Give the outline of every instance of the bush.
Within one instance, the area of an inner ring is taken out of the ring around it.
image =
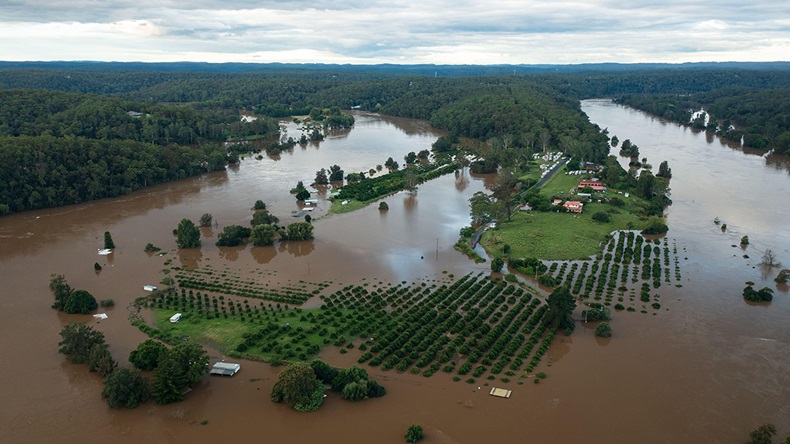
[[[416,443],[424,438],[424,434],[422,426],[413,424],[409,426],[409,427],[405,436],[406,443]]]
[[[151,243],[147,243],[144,249],[145,252],[156,252],[161,250],[162,249],[156,246]]]
[[[607,223],[611,222],[611,218],[608,213],[602,212],[597,212],[592,215],[592,220],[593,220],[600,223]]]
[[[102,270],[102,266],[97,262],[95,263],[94,264],[94,270],[96,271],[100,271]]]
[[[378,207],[379,210],[383,211],[387,211],[389,208],[388,203],[381,201]]]
[[[151,394],[149,388],[148,383],[139,370],[131,369],[121,368],[114,371],[108,375],[104,382],[104,387],[102,394],[107,400],[109,406],[115,408],[119,407],[134,408],[149,399]]]
[[[758,291],[754,289],[750,284],[749,286],[745,287],[743,291],[743,296],[745,300],[752,302],[772,301],[773,297],[773,290],[767,287],[762,288]]]
[[[491,270],[494,272],[500,272],[502,269],[504,265],[504,261],[501,257],[497,257],[492,260],[491,265]]]
[[[88,292],[84,290],[73,290],[66,301],[64,308],[64,312],[71,314],[86,314],[98,308],[98,304],[95,298]]]
[[[601,322],[596,328],[594,334],[599,337],[608,338],[612,336],[612,330],[610,324],[606,322]]]
[[[114,300],[112,299],[104,299],[100,301],[99,304],[102,307],[110,307],[114,306]]]

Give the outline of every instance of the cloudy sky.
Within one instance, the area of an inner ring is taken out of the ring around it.
[[[577,0],[488,0],[423,0],[419,2],[388,0],[247,0],[0,0],[0,61],[43,60],[271,62],[372,64],[380,63],[489,64],[586,63],[607,62],[790,61],[790,10],[786,2],[773,0]]]

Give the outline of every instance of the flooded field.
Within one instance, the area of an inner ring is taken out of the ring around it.
[[[695,132],[604,101],[587,101],[582,105],[593,121],[621,139],[630,138],[654,166],[667,159],[673,171],[669,237],[677,242],[683,273],[682,287],[661,287],[662,309],[660,314],[617,313],[613,321],[614,337],[605,341],[594,337],[592,329],[580,324],[571,337],[558,336],[539,368],[549,375],[542,384],[497,383],[514,391],[508,400],[488,396],[488,387],[455,382],[442,373],[431,377],[367,369],[389,391],[385,397],[352,404],[331,393],[318,412],[305,414],[268,401],[279,368],[243,361],[241,373],[231,378],[207,378],[181,403],[159,406],[149,402],[134,410],[111,410],[100,397],[101,378],[57,354],[58,331],[70,320],[88,321],[104,332],[114,357],[125,366],[128,353],[146,337],[126,320],[126,305],[144,293],[141,286],[160,282],[166,259],[185,266],[234,267],[240,274],[264,271],[273,286],[301,281],[352,284],[364,279],[391,282],[446,279],[446,275],[488,271],[488,264],[476,264],[452,249],[460,228],[469,223],[468,197],[484,188],[485,181],[464,171],[423,184],[415,196],[402,193],[386,198],[391,210],[381,214],[374,205],[353,213],[323,217],[329,204],[318,193],[314,241],[262,247],[217,248],[215,234],[225,225],[249,223],[254,200],[262,199],[283,224],[294,220],[290,213],[299,208],[289,191],[299,179],[309,185],[318,169],[338,164],[348,173],[374,168],[391,156],[400,163],[407,152],[428,149],[439,134],[424,122],[358,114],[355,128],[273,158],[245,159],[238,168],[151,188],[122,198],[0,218],[0,324],[4,411],[0,418],[0,442],[210,442],[220,439],[277,442],[402,442],[407,427],[414,422],[426,428],[426,443],[617,442],[742,442],[750,430],[765,422],[776,423],[781,434],[790,433],[790,330],[785,327],[790,309],[788,289],[777,289],[771,305],[748,306],[740,296],[746,280],[774,288],[775,271],[762,270],[757,264],[765,248],[772,248],[780,260],[790,264],[790,216],[782,203],[790,193],[787,159],[745,153]],[[88,316],[67,316],[50,310],[49,274],[63,273],[72,287],[88,290],[99,299],[114,298],[108,319],[98,323]],[[203,213],[212,213],[219,227],[205,230],[200,251],[177,252],[171,232],[184,216],[195,221]],[[359,350],[342,355],[334,348],[322,357],[334,365],[347,366],[357,362]],[[108,257],[96,255],[105,231],[110,231],[118,248]],[[149,242],[163,248],[165,256],[147,255],[142,248]],[[746,250],[734,246],[745,233],[752,242]],[[725,233],[712,222],[716,216],[729,226]],[[93,271],[93,261],[104,265],[99,275]],[[216,350],[208,350],[212,359],[222,358]]]

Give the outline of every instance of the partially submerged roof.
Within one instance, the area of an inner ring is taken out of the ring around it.
[[[240,364],[234,363],[216,362],[210,371],[210,374],[213,374],[227,376],[232,376],[240,370]]]
[[[513,391],[505,389],[499,388],[495,388],[493,386],[490,392],[490,395],[493,396],[505,398],[509,398],[512,392]]]

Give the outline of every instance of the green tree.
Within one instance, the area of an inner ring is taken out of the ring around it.
[[[191,220],[184,218],[180,222],[176,231],[176,237],[177,235],[176,243],[179,248],[197,248],[201,246],[200,235],[200,230]]]
[[[329,169],[329,182],[343,181],[344,179],[344,172],[339,165],[332,165]]]
[[[264,210],[265,211],[259,211],[254,213],[250,224],[254,227],[263,224],[271,225],[275,225],[279,223],[279,219],[275,216]]]
[[[760,426],[751,432],[750,432],[748,444],[771,444],[773,437],[777,432],[775,424],[764,424]]]
[[[274,244],[274,237],[276,233],[276,228],[272,225],[264,224],[260,224],[255,226],[252,230],[251,235],[252,241],[254,246],[266,246]]]
[[[108,375],[104,382],[104,386],[102,394],[107,400],[108,405],[113,408],[123,407],[130,408],[135,408],[141,403],[150,399],[151,393],[147,379],[143,377],[141,372],[135,369],[119,368]]]
[[[498,209],[497,203],[488,195],[482,192],[477,192],[469,199],[470,203],[470,214],[475,225],[481,224],[491,219],[497,213]]]
[[[61,330],[60,335],[62,339],[58,344],[59,348],[59,352],[67,356],[72,363],[84,363],[88,361],[93,346],[99,344],[105,344],[104,334],[83,323],[71,322]]]
[[[288,225],[286,229],[284,238],[285,240],[294,241],[310,240],[313,239],[313,227],[310,223],[304,222],[295,222]]]
[[[298,191],[295,196],[298,201],[303,201],[310,198],[310,192],[305,189],[301,189],[303,190]]]
[[[222,232],[218,234],[218,239],[216,243],[217,246],[237,246],[243,244],[247,238],[251,236],[251,229],[249,228],[238,225],[225,226]]]
[[[775,282],[782,284],[786,284],[790,278],[790,269],[782,269],[777,275],[775,279]]]
[[[322,168],[316,172],[316,176],[314,182],[317,185],[326,185],[330,182],[329,181],[327,174],[327,170],[324,168]]]
[[[332,391],[337,392],[342,394],[345,387],[353,382],[360,384],[364,384],[366,393],[367,391],[368,372],[364,369],[353,364],[351,367],[343,369],[338,372],[332,385]],[[344,395],[343,399],[348,399]],[[356,402],[356,399],[352,400]]]
[[[72,290],[68,283],[66,281],[64,275],[56,274],[52,274],[50,277],[50,282],[49,287],[53,294],[55,299],[53,303],[52,308],[63,310],[70,294],[71,294]]]
[[[143,370],[152,370],[156,368],[160,355],[167,351],[167,346],[160,342],[152,339],[147,339],[138,345],[136,349],[131,351],[129,357],[129,362],[136,368]]]
[[[98,304],[95,298],[88,292],[84,290],[73,290],[69,296],[63,309],[66,313],[73,314],[86,314],[98,308]]]
[[[179,364],[186,381],[187,385],[196,383],[201,380],[202,376],[208,372],[209,357],[204,348],[192,341],[183,341],[176,344],[170,351]]]
[[[335,379],[339,372],[339,370],[335,368],[330,366],[319,359],[314,359],[316,360],[311,361],[310,365],[319,381],[325,384],[333,385]]]
[[[517,186],[518,180],[514,172],[511,168],[502,168],[496,178],[494,186],[492,190],[492,195],[497,201],[504,212],[508,220],[510,220],[514,207],[513,196]]]
[[[500,257],[496,257],[492,260],[491,265],[491,270],[494,272],[500,272],[504,266],[504,260]]]
[[[416,443],[420,441],[424,438],[424,434],[422,426],[414,424],[411,424],[408,429],[405,436],[406,443]]]
[[[255,204],[254,202],[253,210],[256,211],[266,210],[267,208],[266,204],[261,200],[256,200]]]
[[[154,380],[152,394],[155,401],[159,404],[167,404],[184,400],[183,389],[187,384],[187,380],[181,364],[175,354],[169,349],[161,354],[156,368],[154,371]]]
[[[595,336],[606,338],[608,338],[612,336],[612,329],[609,323],[607,322],[601,322],[596,328],[594,332]]]
[[[319,408],[323,400],[323,386],[316,376],[313,370],[310,366],[302,364],[292,364],[281,371],[272,389],[271,398],[273,402],[285,402],[298,411],[314,411]]]
[[[600,223],[607,223],[611,222],[611,218],[609,214],[604,212],[597,212],[592,215],[592,220],[593,220]]]
[[[378,209],[381,211],[388,211],[389,209],[388,203],[383,201],[379,203]]]
[[[743,235],[741,239],[740,244],[743,246],[749,245],[749,238],[747,235]]]
[[[547,299],[547,304],[548,308],[544,315],[543,320],[544,324],[550,328],[557,328],[572,331],[575,325],[571,316],[576,304],[574,299],[567,286],[561,286],[554,290]]]
[[[104,234],[104,248],[107,249],[114,249],[115,245],[112,239],[111,235],[109,231],[105,231]]]
[[[90,372],[96,372],[102,376],[106,376],[113,372],[117,366],[117,362],[112,357],[109,348],[106,344],[94,344],[89,355],[87,362],[88,368]]]
[[[213,218],[212,214],[207,213],[205,213],[200,217],[199,222],[200,227],[205,227],[207,228],[212,226]]]
[[[405,156],[404,155],[404,160],[406,164],[414,164],[417,160],[417,155],[414,151],[410,152]]]

